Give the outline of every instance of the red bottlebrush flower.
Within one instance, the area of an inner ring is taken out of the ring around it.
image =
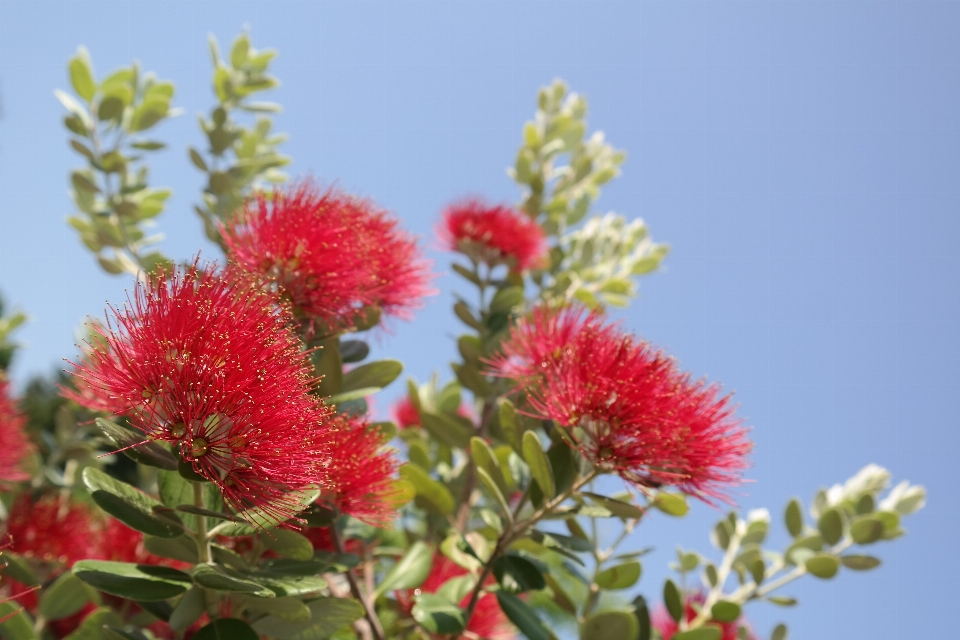
[[[406,318],[428,292],[429,264],[422,256],[414,237],[399,228],[397,220],[371,202],[331,189],[323,191],[309,180],[253,198],[238,216],[221,230],[231,259],[248,271],[276,284],[298,310],[323,332],[333,333],[349,330],[359,321],[358,313],[368,308],[376,308],[388,315]]]
[[[24,432],[26,419],[18,409],[10,394],[10,385],[4,374],[0,371],[0,483],[18,482],[28,479],[29,475],[21,468],[24,460],[32,448],[30,443]]]
[[[48,564],[54,572],[82,559],[101,557],[97,523],[91,511],[81,503],[72,503],[58,495],[46,495],[35,500],[26,493],[17,498],[11,510],[5,533],[12,538],[10,549],[16,553],[27,558],[33,558]]]
[[[663,605],[658,605],[654,610],[651,617],[651,625],[660,633],[662,640],[671,640],[680,628],[669,614]],[[738,640],[738,627],[747,627],[749,640],[757,640],[748,623],[742,615],[738,620],[727,623],[718,623],[722,631],[721,640]],[[689,622],[695,619],[701,606],[706,601],[703,593],[698,592],[691,594],[687,594],[684,599],[684,618]]]
[[[486,640],[513,640],[517,637],[514,629],[499,606],[495,593],[486,593],[481,596],[465,629],[470,635],[459,636],[457,640],[466,640],[470,638],[482,638]],[[436,593],[448,580],[467,574],[467,570],[461,567],[445,556],[439,553],[434,556],[431,570],[421,587],[414,591],[408,590],[396,592],[397,599],[402,609],[409,614],[414,604],[414,594],[425,593]],[[471,597],[469,593],[458,605],[462,608],[468,607]],[[491,575],[486,584],[491,584],[495,581]]]
[[[538,308],[528,317],[520,320],[502,345],[502,352],[490,361],[491,374],[516,380],[518,390],[524,390],[532,414],[570,429],[582,453],[595,464],[611,466],[622,478],[640,487],[675,486],[689,494],[705,500],[723,498],[722,489],[739,482],[751,444],[746,438],[747,431],[734,415],[729,396],[721,396],[719,387],[695,380],[679,370],[674,360],[646,343],[621,333],[615,325],[604,324],[601,315],[572,308],[557,310]]]
[[[291,493],[318,483],[329,460],[323,425],[330,410],[312,395],[311,367],[292,328],[292,316],[280,306],[276,293],[262,290],[252,278],[230,266],[220,274],[193,266],[168,277],[162,274],[137,287],[132,302],[122,310],[112,309],[112,322],[98,330],[103,346],[87,346],[84,364],[76,365],[77,391],[64,394],[90,408],[123,415],[149,439],[170,442],[196,473],[218,485],[228,505],[237,511],[253,507],[281,521],[294,516],[302,507]]]
[[[437,230],[438,235],[450,250],[461,252],[479,262],[484,262],[491,266],[506,264],[520,271],[536,266],[546,255],[546,245],[543,231],[536,222],[524,214],[506,205],[489,205],[478,199],[467,199],[449,206],[442,214],[443,219]]]
[[[306,527],[301,530],[301,533],[310,540],[315,550],[319,550],[333,552],[337,552],[329,527]],[[363,541],[352,538],[343,539],[344,552],[351,553],[359,555],[362,551],[364,545]]]
[[[393,405],[393,416],[397,424],[400,429],[422,426],[420,416],[416,408],[408,397],[404,396]]]
[[[394,516],[397,506],[397,493],[393,483],[398,464],[391,450],[383,449],[384,441],[383,434],[363,416],[339,415],[330,422],[329,439],[331,462],[326,471],[325,487],[319,501],[374,526],[385,526]]]

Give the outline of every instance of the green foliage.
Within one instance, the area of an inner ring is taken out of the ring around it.
[[[207,147],[204,152],[189,148],[189,157],[194,166],[206,175],[207,181],[202,204],[194,208],[203,221],[206,234],[213,242],[222,243],[218,224],[229,222],[251,192],[267,183],[283,182],[288,178],[278,169],[290,163],[290,158],[279,153],[278,148],[286,139],[286,135],[272,133],[272,114],[280,112],[280,106],[274,103],[252,101],[258,94],[279,86],[279,81],[268,72],[276,52],[271,49],[258,51],[251,46],[249,35],[244,33],[235,39],[228,58],[222,56],[216,39],[210,36],[210,49],[214,67],[213,88],[217,101],[208,118],[199,117],[200,126],[206,138]],[[244,113],[254,116],[254,122],[247,127],[235,118]]]
[[[145,133],[179,112],[170,108],[175,88],[171,82],[159,80],[152,72],[142,73],[137,63],[119,69],[97,82],[88,52],[81,46],[69,64],[69,76],[73,90],[79,99],[63,91],[56,91],[55,95],[67,111],[64,123],[70,133],[69,144],[85,160],[85,166],[71,173],[71,195],[77,212],[67,219],[86,247],[95,254],[101,267],[110,274],[150,272],[157,268],[169,265],[169,259],[153,248],[162,236],[148,234],[155,218],[164,210],[166,201],[172,193],[168,189],[149,188],[147,157],[166,146],[145,137]]]

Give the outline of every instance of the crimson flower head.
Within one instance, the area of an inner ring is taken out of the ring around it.
[[[253,278],[231,266],[219,273],[192,266],[169,275],[162,273],[138,285],[131,301],[122,310],[112,308],[106,325],[94,330],[99,334],[85,349],[83,364],[75,365],[77,392],[64,391],[67,396],[92,409],[124,416],[150,440],[168,441],[194,472],[219,486],[227,504],[237,511],[253,507],[284,521],[303,508],[290,492],[304,490],[318,482],[328,461],[324,432],[329,410],[312,393],[311,367],[292,328],[293,318],[280,304],[277,293],[264,290]]]
[[[582,454],[593,463],[615,470],[623,479],[639,487],[675,486],[686,493],[708,501],[712,498],[724,499],[723,489],[739,482],[751,446],[740,420],[735,417],[729,396],[723,396],[718,386],[695,380],[681,372],[672,358],[603,321],[601,315],[574,308],[554,310],[541,307],[515,325],[502,345],[502,351],[489,362],[492,375],[513,379],[525,395],[531,414],[569,429]]]
[[[98,526],[93,514],[83,503],[74,503],[56,493],[35,498],[25,492],[13,503],[5,532],[11,539],[11,550],[22,556],[47,563],[55,573],[81,559],[100,557]]]
[[[421,426],[421,419],[419,413],[411,400],[406,395],[395,403],[392,410],[394,419],[400,429],[406,429],[412,427]]]
[[[0,371],[0,483],[22,481],[30,477],[22,468],[23,461],[31,451],[32,447],[24,431],[26,419],[18,409],[10,393],[10,384],[4,374]]]
[[[311,181],[306,180],[268,193],[259,193],[222,231],[230,258],[244,269],[274,283],[292,303],[296,310],[324,332],[335,333],[352,329],[370,309],[392,316],[407,318],[429,291],[429,264],[423,257],[414,237],[400,228],[396,219],[374,204],[331,188],[324,191]]]
[[[517,637],[514,629],[501,609],[494,593],[486,592],[479,599],[472,615],[465,628],[469,635],[458,636],[457,640],[466,640],[470,638],[482,638],[486,640],[513,640]],[[414,604],[414,593],[435,593],[450,579],[465,575],[469,572],[440,553],[435,553],[430,572],[420,588],[413,592],[406,590],[396,593],[398,602],[405,612],[409,614]],[[458,605],[462,608],[467,608],[471,597],[468,593]],[[496,581],[491,575],[485,584],[491,584]]]
[[[365,417],[349,414],[340,414],[329,422],[328,443],[331,460],[326,472],[325,481],[320,500],[339,511],[376,526],[384,526],[392,520],[396,512],[398,494],[394,484],[398,463],[391,450],[384,448],[384,436],[376,425],[370,423]]]
[[[507,205],[489,205],[478,199],[467,199],[449,206],[442,214],[442,220],[436,232],[450,250],[461,252],[479,262],[484,262],[491,266],[506,264],[511,268],[520,271],[537,266],[545,257],[546,245],[542,229],[533,219]]]
[[[672,640],[679,630],[678,624],[673,619],[663,605],[659,605],[654,610],[651,617],[651,626],[659,632],[662,640]],[[726,623],[712,623],[720,626],[721,630],[720,640],[738,640],[738,629],[742,626],[746,627],[748,640],[757,640],[748,623],[742,615],[738,620]],[[687,622],[694,620],[697,616],[700,608],[705,601],[705,595],[699,591],[684,596],[684,617]]]

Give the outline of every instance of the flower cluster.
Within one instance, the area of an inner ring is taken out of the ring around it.
[[[506,205],[489,205],[478,199],[467,199],[449,206],[442,214],[443,218],[437,231],[440,238],[450,250],[463,253],[475,261],[487,263],[490,267],[505,264],[518,271],[538,266],[545,256],[546,248],[543,231],[534,220]]]
[[[370,524],[382,526],[388,523],[396,512],[397,492],[394,485],[397,463],[392,451],[384,448],[384,436],[378,427],[361,416],[342,414],[330,420],[328,435],[330,449],[338,452],[335,461],[326,470],[326,480],[320,500],[338,511],[352,516]]]
[[[292,317],[279,303],[278,296],[232,266],[220,272],[193,266],[167,277],[164,273],[138,285],[131,303],[122,310],[114,309],[106,327],[98,329],[99,338],[85,350],[85,361],[74,369],[78,390],[66,394],[89,408],[124,416],[149,439],[169,442],[195,473],[218,485],[227,503],[238,511],[256,506],[271,517],[286,520],[302,508],[290,493],[322,482],[331,454],[325,434],[329,409],[312,394],[311,367],[291,326]]]
[[[724,487],[738,482],[751,446],[727,396],[722,396],[719,387],[695,380],[679,370],[674,360],[643,342],[621,333],[615,325],[605,324],[601,315],[572,308],[553,310],[542,307],[518,322],[502,345],[502,352],[490,361],[491,374],[512,379],[525,394],[531,413],[540,418],[552,420],[562,427],[569,428],[582,453],[595,464],[611,467],[624,479],[640,487],[676,486],[684,492],[704,499],[722,498]]]
[[[32,450],[30,443],[24,432],[24,428],[26,420],[16,406],[14,401],[10,394],[10,385],[4,374],[0,371],[0,483],[7,482],[16,482],[28,479],[28,475],[22,468],[24,460]]]
[[[336,333],[353,329],[370,309],[406,319],[428,291],[429,263],[424,260],[414,237],[399,228],[397,220],[371,202],[354,197],[331,188],[324,191],[311,181],[302,181],[287,188],[259,194],[222,230],[230,258],[244,269],[274,283],[304,317],[321,333]]]

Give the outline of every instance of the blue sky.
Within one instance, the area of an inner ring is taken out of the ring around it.
[[[207,33],[227,44],[246,24],[256,46],[279,48],[278,130],[288,132],[294,171],[334,181],[395,211],[432,248],[432,229],[442,205],[467,192],[513,202],[519,196],[504,170],[511,163],[538,87],[560,76],[590,99],[590,123],[629,154],[622,177],[607,189],[597,208],[645,218],[655,238],[673,245],[663,271],[644,280],[641,299],[622,315],[626,326],[677,355],[684,367],[733,389],[756,440],[754,465],[740,502],[744,508],[770,506],[778,523],[786,499],[847,478],[870,461],[929,488],[929,507],[907,522],[908,537],[876,549],[885,565],[870,574],[845,573],[832,582],[806,581],[787,591],[802,601],[795,610],[756,605],[747,611],[764,637],[778,620],[788,622],[796,639],[930,637],[948,626],[960,571],[960,484],[957,406],[960,352],[960,2],[692,2],[478,2],[85,2],[0,0],[0,293],[33,318],[19,336],[27,345],[13,368],[16,382],[53,370],[74,353],[73,333],[83,317],[124,298],[127,279],[103,275],[63,220],[70,213],[66,175],[78,161],[66,145],[54,88],[66,88],[65,60],[85,43],[100,74],[135,59],[178,85],[174,104],[187,112],[157,131],[171,145],[154,164],[153,182],[175,189],[167,212],[159,221],[167,254],[186,260],[200,248],[215,257],[192,210],[202,179],[186,159],[185,146],[202,142],[194,114],[212,105]],[[378,341],[377,354],[400,358],[420,380],[455,357],[456,321],[452,318],[448,256],[435,252],[441,291],[416,318]],[[684,521],[651,520],[635,543],[659,548],[645,563],[642,591],[657,595],[674,545],[708,551],[707,527],[719,514],[700,506]]]

